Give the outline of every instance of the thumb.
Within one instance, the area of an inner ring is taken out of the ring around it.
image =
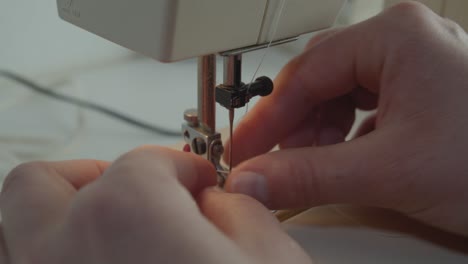
[[[375,131],[365,136],[348,142],[331,146],[283,150],[266,154],[245,162],[234,169],[227,182],[226,188],[228,192],[241,193],[251,196],[263,203],[271,209],[281,209],[300,208],[327,204],[342,203],[390,208],[403,199],[402,193],[406,190],[408,181],[402,172],[404,168],[394,164],[401,164],[398,159],[405,156],[400,150],[395,151],[395,142],[399,142],[397,132],[390,136],[388,131]]]

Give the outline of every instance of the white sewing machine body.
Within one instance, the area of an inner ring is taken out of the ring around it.
[[[332,26],[338,14],[346,0],[287,0],[277,30],[271,30],[275,25],[273,21],[280,11],[282,0],[57,0],[58,10],[61,18],[80,27],[125,47],[151,57],[160,61],[169,62],[203,55],[212,54],[239,48],[263,44],[273,40],[285,39]]]
[[[220,134],[216,129],[216,102],[228,109],[231,128],[232,129],[235,109],[243,107],[255,96],[266,96],[273,91],[273,83],[270,78],[263,76],[248,84],[242,83],[242,54],[254,48],[266,47],[268,43],[279,42],[332,26],[346,0],[168,0],[57,0],[58,12],[63,19],[116,43],[160,61],[169,62],[199,56],[198,73],[198,108],[185,111],[182,134],[188,146],[183,149],[203,157],[212,162],[218,172],[219,184],[224,185],[228,172],[221,162],[224,149]],[[216,56],[219,52],[224,58],[224,82],[220,85],[216,85]],[[229,170],[233,167],[229,161]]]

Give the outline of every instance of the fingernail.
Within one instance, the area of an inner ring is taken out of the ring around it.
[[[265,205],[268,201],[269,196],[266,179],[264,176],[257,173],[251,172],[239,172],[231,182],[230,192],[237,193],[248,195],[256,199]]]
[[[339,129],[335,128],[324,128],[320,130],[320,132],[318,140],[318,144],[321,146],[331,145],[343,142],[345,140],[345,136],[343,132]]]

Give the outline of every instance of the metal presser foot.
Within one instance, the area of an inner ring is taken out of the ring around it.
[[[218,173],[218,182],[219,186],[223,186],[232,167],[232,159],[229,163],[229,169],[222,166],[221,161],[224,149],[220,133],[216,132],[216,101],[229,110],[229,114],[231,137],[232,141],[232,131],[235,109],[243,107],[255,96],[268,96],[273,90],[273,82],[267,77],[261,77],[249,84],[245,84],[241,82],[242,61],[242,54],[227,54],[222,57],[224,57],[224,79],[223,84],[216,86],[216,56],[212,55],[204,56],[199,58],[198,67],[198,109],[192,109],[185,111],[184,116],[185,122],[182,127],[182,133],[187,144],[183,150],[187,152],[192,152],[205,158],[213,164]],[[232,158],[232,151],[233,145],[231,140],[231,153],[230,157]]]
[[[184,148],[184,152],[192,152],[203,157],[212,162],[218,173],[218,185],[223,187],[227,176],[227,171],[221,164],[221,159],[224,152],[224,149],[221,138],[221,134],[216,132],[209,132],[201,126],[197,109],[190,109],[184,112],[184,118],[186,122],[183,126],[183,133],[184,139],[187,144]]]

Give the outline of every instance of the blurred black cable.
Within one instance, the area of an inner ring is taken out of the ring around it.
[[[137,120],[124,114],[110,109],[100,105],[77,98],[70,96],[58,93],[52,90],[42,86],[26,78],[14,73],[8,71],[0,70],[0,76],[20,84],[25,87],[45,96],[80,107],[87,109],[106,115],[110,117],[126,123],[133,126],[140,128],[159,135],[171,137],[181,137],[181,132],[177,131],[173,131],[165,128],[160,127]]]

